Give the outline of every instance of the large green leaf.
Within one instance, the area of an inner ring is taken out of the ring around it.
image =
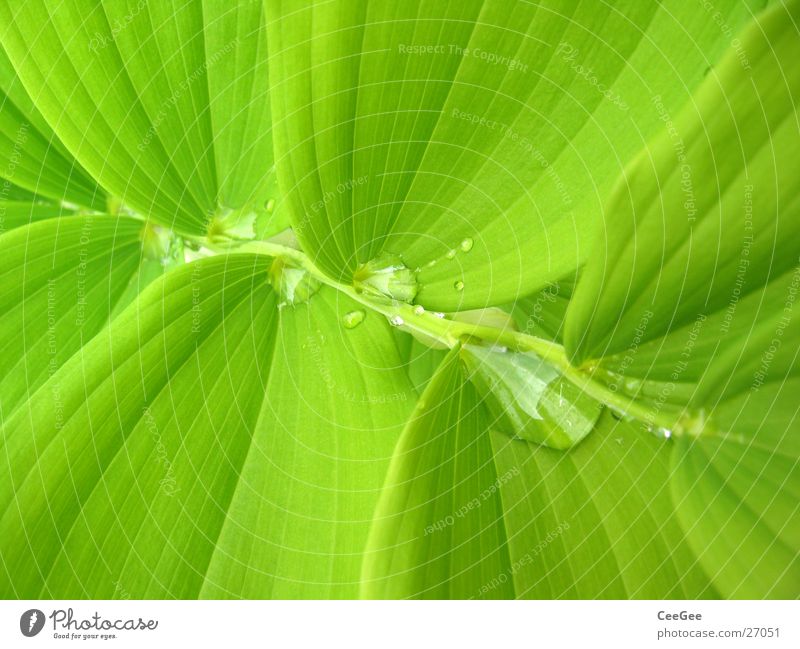
[[[401,255],[411,269],[421,268],[419,302],[445,311],[506,302],[535,290],[575,269],[588,253],[588,243],[601,211],[601,198],[631,156],[662,123],[650,100],[656,94],[669,111],[679,107],[726,44],[719,22],[734,30],[750,15],[749,3],[724,2],[711,13],[680,1],[659,3],[489,2],[343,2],[311,3],[288,1],[269,3],[277,166],[300,240],[316,262],[332,276],[349,278],[358,266],[385,251]]]
[[[0,6],[3,28],[0,39],[29,94],[70,151],[90,173],[127,205],[185,233],[204,234],[209,226],[218,235],[240,218],[250,221],[264,208],[263,186],[273,162],[266,62],[266,32],[261,2],[227,3],[217,0],[148,3],[137,0],[97,3],[89,7],[78,0],[54,4],[42,1]]]
[[[718,405],[711,418],[711,424],[718,433],[677,439],[672,459],[674,470],[671,488],[679,517],[687,533],[688,539],[704,567],[727,596],[741,598],[797,598],[800,581],[800,424],[796,397],[800,380],[796,378],[783,382],[774,382]]]
[[[5,424],[0,487],[2,522],[0,591],[4,596],[115,597],[345,597],[357,594],[361,555],[373,510],[400,427],[414,402],[414,392],[399,364],[387,322],[374,315],[353,330],[337,326],[351,305],[325,288],[308,303],[276,309],[278,300],[267,283],[268,259],[248,254],[199,261],[168,273],[65,366]],[[54,404],[48,386],[61,385],[60,404]]]
[[[501,487],[516,593],[518,597],[555,598],[690,598],[717,596],[715,575],[703,572],[678,523],[669,490],[670,471],[668,442],[649,434],[644,427],[616,420],[607,412],[594,432],[581,444],[567,454],[535,446],[497,434],[492,435],[498,475],[518,471],[520,476]]]
[[[373,314],[353,330],[341,327],[341,317],[356,306],[325,288],[306,305],[283,309],[272,367],[263,406],[235,495],[232,499],[201,593],[203,597],[355,597],[358,592],[362,553],[375,506],[401,428],[414,403],[416,396],[401,367],[386,320]]]
[[[362,594],[369,597],[542,598],[708,597],[717,595],[714,583],[701,569],[678,524],[670,496],[670,446],[640,426],[618,421],[607,413],[586,441],[566,453],[531,444],[492,430],[497,422],[488,414],[477,391],[465,381],[455,353],[450,355],[428,386],[397,448],[375,518],[365,559]]]
[[[4,180],[0,187],[0,203],[9,199],[11,181],[31,191],[58,201],[66,201],[102,210],[105,206],[105,197],[96,184],[72,158],[55,135],[38,110],[35,103],[23,88],[2,46],[0,46],[0,175]]]
[[[49,201],[6,201],[0,200],[0,235],[8,231],[31,223],[61,216],[74,214],[74,209],[66,208]]]
[[[634,340],[640,345],[674,331],[685,345],[687,331],[702,317],[723,312],[704,328],[709,345],[738,347],[726,369],[733,372],[755,322],[767,323],[774,330],[788,300],[793,303],[790,275],[800,259],[800,180],[793,162],[800,143],[797,106],[800,99],[800,68],[789,63],[800,56],[800,42],[794,21],[800,14],[800,3],[775,6],[741,36],[740,50],[733,47],[682,111],[671,116],[666,129],[630,164],[607,204],[608,219],[579,285],[567,319],[566,342],[577,362],[628,351]],[[764,291],[769,282],[779,282],[783,287]],[[748,67],[744,69],[740,51],[747,52]],[[711,357],[703,353],[696,362],[708,363]]]
[[[733,597],[796,597],[800,574],[800,520],[797,503],[800,481],[795,399],[800,333],[794,312],[800,277],[798,177],[793,159],[800,144],[797,104],[800,91],[800,72],[790,63],[800,55],[797,27],[800,3],[773,6],[743,36],[698,91],[695,98],[631,164],[607,206],[614,219],[600,237],[596,254],[587,264],[567,316],[566,342],[576,362],[594,359],[597,377],[610,370],[613,384],[650,407],[654,422],[674,415],[671,493],[680,522],[695,553],[722,595]]]
[[[0,417],[7,418],[19,403],[31,395],[105,325],[141,262],[142,253],[140,235],[143,223],[130,219],[99,215],[64,219],[51,219],[13,230],[0,238],[0,311],[3,315],[0,325],[0,356],[3,360],[3,369],[0,373]],[[48,398],[55,398],[68,387],[53,381]]]
[[[542,289],[530,295],[517,299],[509,308],[520,331],[527,334],[556,341],[560,343],[563,341],[563,333],[567,310],[575,285],[575,278],[570,276],[550,283]]]
[[[415,415],[404,432],[393,458],[392,463],[375,517],[365,556],[362,580],[362,596],[373,598],[478,598],[481,586],[509,568],[501,506],[487,430],[492,420],[479,406],[480,400],[474,388],[464,381],[458,353],[450,353],[424,392]],[[498,598],[514,596],[509,583],[490,595]]]

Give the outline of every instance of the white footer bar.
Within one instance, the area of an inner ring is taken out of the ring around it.
[[[800,603],[793,601],[704,601],[700,602],[618,601],[366,602],[317,601],[297,602],[274,601],[6,601],[0,602],[0,647],[95,646],[154,648],[184,646],[269,647],[415,648],[419,647],[513,649],[551,645],[575,647],[800,647]]]

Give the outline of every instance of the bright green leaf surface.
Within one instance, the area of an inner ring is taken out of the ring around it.
[[[800,283],[798,236],[798,178],[792,163],[800,141],[797,107],[800,74],[785,62],[800,56],[800,42],[791,19],[800,16],[799,3],[772,7],[740,40],[749,60],[747,70],[735,48],[706,80],[694,99],[659,138],[633,162],[608,205],[615,216],[614,229],[605,233],[605,247],[587,266],[567,317],[567,341],[576,359],[601,358],[600,365],[624,376],[613,380],[625,390],[649,400],[655,411],[669,411],[671,404],[693,406],[695,413],[689,425],[676,428],[671,492],[681,524],[696,555],[722,594],[729,597],[796,597],[800,540],[797,410],[790,396],[796,390],[800,333],[793,310]]]
[[[776,4],[741,33],[765,0],[572,2],[568,0],[464,2],[129,0],[96,2],[28,0],[0,7],[0,598],[614,598],[797,597],[800,574],[799,328],[794,314],[800,282],[797,152],[800,148],[799,1]]]
[[[712,422],[721,432],[712,436],[677,440],[672,459],[674,476],[671,487],[678,514],[691,544],[702,564],[726,596],[740,598],[795,598],[800,577],[800,424],[795,396],[800,388],[799,379],[776,382],[720,405],[714,412]]]
[[[564,324],[569,303],[575,287],[575,281],[572,277],[552,282],[536,293],[517,299],[508,309],[513,315],[518,329],[525,333],[563,343]]]
[[[776,5],[742,35],[741,46],[750,61],[746,70],[736,49],[731,49],[684,110],[670,117],[669,127],[627,168],[606,208],[610,218],[579,284],[568,319],[566,341],[577,362],[628,350],[635,338],[638,345],[690,325],[701,316],[729,309],[716,333],[718,343],[737,346],[737,356],[748,339],[747,327],[770,312],[781,299],[774,295],[765,302],[757,294],[739,310],[737,303],[798,266],[800,255],[800,179],[792,162],[800,145],[797,105],[800,98],[800,68],[786,64],[800,57],[800,41],[791,18],[800,16],[800,4]]]
[[[342,310],[352,307],[324,290],[309,303],[280,310],[267,282],[268,258],[238,255],[197,262],[169,272],[70,362],[6,424],[0,485],[5,535],[0,543],[4,565],[0,591],[6,596],[120,597],[124,592],[143,597],[353,597],[357,592],[361,552],[399,428],[413,403],[413,390],[401,370],[386,321],[373,317],[354,330],[337,329]],[[57,402],[47,386],[60,388]]]
[[[509,568],[496,474],[487,429],[492,420],[481,408],[475,388],[464,380],[458,353],[450,353],[424,392],[414,416],[406,428],[395,453],[374,522],[364,561],[362,596],[374,598],[472,598],[482,596],[481,586]],[[514,596],[509,582],[488,597],[499,598]]]
[[[54,203],[46,202],[12,201],[0,201],[0,235],[10,230],[39,221],[62,216],[67,216],[74,214],[74,210],[62,207]]]
[[[0,237],[0,313],[0,356],[3,360],[3,369],[0,373],[0,413],[4,421],[20,402],[31,395],[105,325],[141,260],[140,221],[100,215],[65,219],[51,219],[16,229]],[[53,382],[48,397],[55,398],[67,386]]]
[[[712,577],[703,573],[678,524],[670,497],[669,442],[648,434],[641,426],[620,422],[606,413],[595,431],[584,442],[566,454],[512,439],[500,434],[492,434],[498,475],[517,470],[520,475],[501,487],[513,574],[517,598],[692,598],[717,596]]]
[[[262,210],[265,197],[260,188],[272,165],[267,72],[264,57],[266,38],[260,2],[237,5],[215,1],[186,3],[130,1],[96,4],[89,10],[81,1],[53,5],[38,1],[0,8],[4,26],[0,38],[26,88],[69,150],[104,185],[129,206],[187,234],[204,234],[211,216],[243,209],[245,215]]]
[[[103,193],[87,173],[75,162],[55,135],[38,110],[36,104],[24,90],[4,49],[0,45],[0,177],[5,179],[0,186],[0,202],[10,199],[10,185],[11,181],[31,191],[58,201],[66,201],[100,210],[104,209],[105,199]]]
[[[206,516],[220,523],[225,513],[207,501],[202,486],[191,488],[201,476],[218,486],[225,475],[202,471],[208,457],[232,466],[238,460],[227,447],[248,436],[254,417],[243,400],[237,409],[235,396],[239,388],[258,383],[258,356],[252,351],[268,341],[275,306],[266,289],[252,293],[259,269],[263,278],[264,264],[247,257],[234,260],[220,259],[181,269],[149,289],[138,302],[75,357],[4,427],[4,460],[0,478],[4,535],[2,594],[35,597],[56,593],[73,596],[113,597],[117,583],[131,592],[145,593],[158,561],[186,563],[174,550],[186,529],[173,525],[210,507]],[[196,405],[197,396],[229,398],[228,408],[205,408]],[[168,587],[172,571],[165,571],[151,588]],[[202,444],[182,451],[184,435]],[[54,401],[48,387],[60,386],[59,401]],[[159,543],[148,542],[159,529],[164,529]],[[230,343],[214,344],[226,333],[230,335]],[[123,552],[122,538],[129,549],[133,542],[136,552]],[[257,332],[251,329],[251,318],[261,326]],[[197,546],[194,557],[203,558],[203,549]],[[208,454],[213,441],[218,453]],[[105,521],[101,529],[94,526],[96,520]],[[169,517],[158,519],[159,510]],[[214,433],[224,427],[225,435]]]
[[[356,305],[327,289],[322,289],[310,302],[281,310],[279,331],[263,405],[234,496],[201,592],[202,597],[353,598],[358,594],[362,555],[373,513],[400,430],[417,397],[400,365],[390,330],[384,318],[372,314],[354,329],[343,328],[340,319]]]
[[[678,524],[670,496],[669,443],[646,432],[642,427],[620,422],[606,413],[595,430],[582,444],[566,453],[514,439],[507,434],[490,432],[494,424],[474,387],[465,381],[455,353],[450,355],[429,385],[398,446],[376,516],[364,564],[362,595],[373,597],[539,598],[714,597],[718,592],[699,565]]]
[[[409,268],[422,267],[420,303],[443,310],[479,307],[510,301],[570,272],[585,258],[602,196],[629,158],[662,123],[649,98],[657,94],[671,111],[678,108],[723,48],[724,37],[711,14],[683,2],[594,4],[566,2],[526,3],[306,3],[288,1],[268,3],[276,55],[271,60],[275,106],[277,160],[281,181],[291,203],[295,228],[305,247],[330,275],[346,277],[383,249],[403,256]],[[737,27],[751,14],[747,4],[730,2],[718,8],[725,25]],[[457,252],[467,238],[474,242],[469,253]],[[452,289],[456,280],[464,281],[463,292]]]

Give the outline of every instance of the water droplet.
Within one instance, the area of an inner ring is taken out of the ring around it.
[[[455,258],[456,254],[456,250],[454,249],[452,249],[448,251],[445,256],[447,259],[451,259]]]
[[[630,394],[635,395],[639,391],[642,386],[642,381],[635,379],[626,379],[624,383],[624,387],[626,392]]]
[[[474,240],[468,237],[462,240],[460,247],[463,252],[468,252],[472,249],[474,244]]]
[[[458,280],[454,283],[454,287],[456,291],[462,291],[464,288],[464,282],[460,280]]]
[[[162,266],[168,267],[184,261],[185,257],[184,242],[168,229],[146,222],[140,234],[143,255],[148,259],[160,262]]]
[[[672,437],[672,431],[666,428],[649,425],[647,428],[649,432],[659,438],[664,439],[668,439]]]
[[[389,321],[392,326],[399,327],[404,325],[405,323],[402,317],[398,315],[393,315],[389,320]]]
[[[565,449],[579,442],[592,430],[601,410],[600,404],[584,393],[581,389],[565,379],[556,369],[532,352],[503,352],[485,346],[466,344],[461,347],[461,357],[467,369],[468,378],[485,397],[485,402],[500,428],[509,434],[556,449]]]
[[[407,267],[399,256],[388,254],[384,254],[360,266],[353,275],[353,285],[357,292],[404,302],[411,303],[418,292],[418,286],[415,273]]]
[[[437,318],[442,319],[446,316],[445,315],[443,312],[433,312],[433,316]]]
[[[269,213],[273,212],[275,207],[275,199],[269,199],[269,200],[265,202],[265,210]]]
[[[608,406],[609,410],[610,410],[613,417],[617,420],[631,422],[635,420],[635,418],[623,410],[614,406]]]
[[[299,304],[307,301],[321,288],[321,283],[303,268],[299,268],[279,258],[274,258],[268,274],[270,283],[275,291],[282,297],[285,304]]]
[[[358,326],[365,319],[366,315],[365,310],[355,310],[350,312],[349,312],[343,316],[342,320],[344,327],[348,329],[352,329]]]
[[[422,305],[418,305],[414,307],[413,312],[415,315],[420,316],[424,314],[425,314],[425,310],[423,306]]]

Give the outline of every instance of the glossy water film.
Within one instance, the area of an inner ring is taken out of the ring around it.
[[[273,260],[269,273],[269,281],[275,291],[280,295],[281,299],[279,306],[294,305],[308,301],[321,288],[321,283],[304,269],[295,266],[279,258]]]
[[[511,352],[475,345],[463,345],[461,354],[469,379],[480,391],[495,421],[494,426],[504,432],[535,443],[561,450],[571,447],[583,439],[594,428],[602,406],[566,379],[555,369],[538,356],[530,352]]]
[[[357,292],[407,303],[412,303],[419,289],[415,273],[405,265],[399,256],[390,254],[384,254],[360,266],[353,276],[353,285]]]

